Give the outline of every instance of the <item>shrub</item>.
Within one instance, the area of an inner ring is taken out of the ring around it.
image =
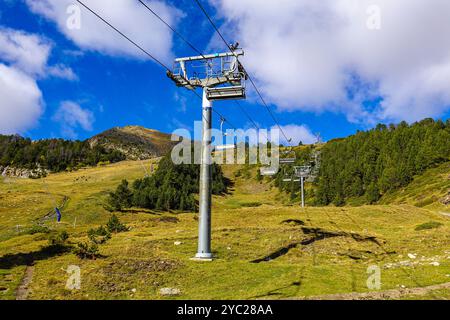
[[[35,225],[31,227],[26,233],[32,235],[40,233],[46,234],[50,233],[50,229],[48,227],[39,225]]]
[[[129,188],[129,184],[127,180],[122,180],[121,184],[117,188],[115,192],[110,192],[107,205],[105,208],[109,211],[121,211],[125,208],[131,207],[132,203],[132,196],[133,196],[132,192]]]
[[[89,259],[94,260],[100,257],[101,256],[99,252],[99,250],[97,244],[90,242],[92,243],[86,242],[80,242],[82,243],[77,243],[77,245],[74,249],[74,253],[81,259]]]
[[[90,241],[96,244],[102,244],[111,239],[111,234],[108,229],[103,226],[98,227],[100,228],[94,229],[90,229],[88,232],[88,237]]]
[[[117,233],[124,232],[129,230],[129,228],[120,222],[119,218],[114,214],[113,214],[109,220],[106,226],[108,231],[112,233]]]
[[[241,206],[244,207],[258,207],[262,205],[262,203],[260,202],[244,202],[246,203],[242,203]]]
[[[61,231],[59,232],[51,235],[49,239],[49,245],[52,246],[58,246],[62,247],[66,245],[68,238],[69,240],[69,233],[68,235],[67,231]]]
[[[430,222],[424,223],[417,226],[416,226],[415,230],[417,231],[433,229],[441,227],[443,224],[439,222],[432,221]]]

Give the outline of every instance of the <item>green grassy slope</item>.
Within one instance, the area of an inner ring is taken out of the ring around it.
[[[420,176],[416,176],[412,182],[407,186],[401,189],[389,193],[383,196],[380,203],[385,204],[408,204],[433,210],[450,211],[450,209],[446,208],[441,202],[442,199],[450,193],[450,161],[435,168],[430,169]]]
[[[302,209],[296,206],[285,206],[277,190],[266,183],[260,183],[253,179],[234,178],[235,167],[225,167],[224,173],[235,181],[232,192],[228,196],[214,198],[213,213],[213,248],[216,259],[210,263],[200,263],[189,260],[196,251],[197,220],[195,214],[139,211],[120,213],[121,220],[131,227],[130,231],[116,235],[99,249],[104,258],[93,260],[81,260],[71,253],[34,261],[29,297],[33,299],[163,299],[158,290],[167,287],[181,289],[181,295],[171,298],[198,299],[223,299],[296,298],[353,292],[367,292],[367,266],[376,265],[381,268],[382,290],[427,286],[450,282],[450,219],[434,211],[407,204],[336,208],[332,207]],[[48,242],[43,234],[28,235],[20,233],[51,210],[53,200],[41,180],[2,180],[0,186],[0,299],[13,299],[27,267],[18,254],[26,254],[37,259],[40,248]],[[85,240],[87,230],[105,223],[110,215],[101,206],[108,190],[112,189],[124,178],[131,180],[144,175],[140,162],[124,162],[118,164],[68,173],[51,175],[45,180],[49,190],[59,202],[66,196],[70,198],[63,212],[63,223],[46,222],[50,228],[69,231],[71,242]],[[70,264],[81,267],[81,290],[70,291],[64,287],[68,278],[66,270]],[[424,298],[450,298],[448,289],[429,293]],[[442,223],[438,229],[415,230],[417,226],[432,221]],[[409,258],[407,254],[414,254],[416,259]],[[271,255],[271,261],[263,261]]]

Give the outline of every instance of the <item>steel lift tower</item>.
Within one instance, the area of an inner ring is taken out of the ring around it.
[[[246,99],[245,82],[247,75],[239,61],[239,56],[243,56],[244,52],[236,46],[231,47],[235,50],[231,52],[180,58],[176,59],[173,71],[167,73],[168,77],[172,79],[178,87],[183,87],[190,90],[194,90],[198,88],[203,88],[202,109],[202,140],[200,174],[199,217],[199,226],[198,249],[195,260],[211,261],[213,257],[211,250],[211,206],[212,172],[211,168],[212,163],[211,129],[213,101],[219,100]]]

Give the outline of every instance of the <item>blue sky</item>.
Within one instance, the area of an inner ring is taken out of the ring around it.
[[[26,68],[21,68],[19,58],[11,58],[11,51],[0,50],[0,62],[8,68],[18,69],[37,84],[40,94],[41,112],[32,119],[22,120],[23,124],[13,125],[14,117],[8,120],[8,131],[15,131],[33,139],[56,137],[84,139],[114,126],[139,125],[169,133],[178,128],[194,128],[193,122],[200,119],[201,109],[200,101],[192,93],[174,86],[160,66],[135,54],[115,52],[118,48],[127,46],[126,41],[116,38],[105,44],[105,51],[84,38],[71,38],[58,27],[57,19],[39,9],[30,9],[29,1],[15,0],[0,2],[0,28],[13,40],[16,32],[40,38],[51,47],[45,62],[45,71],[32,73]],[[396,122],[404,119],[411,122],[426,116],[446,119],[449,115],[449,89],[443,89],[436,95],[435,90],[424,91],[420,100],[407,95],[418,91],[402,87],[405,96],[397,97],[392,94],[401,76],[407,77],[407,67],[394,75],[388,72],[384,74],[376,73],[377,66],[351,57],[340,64],[333,63],[341,58],[318,55],[318,61],[309,57],[309,63],[303,67],[296,57],[288,56],[288,52],[295,52],[296,48],[286,48],[280,59],[290,60],[297,69],[281,64],[269,53],[262,57],[257,53],[260,47],[250,48],[245,57],[244,62],[256,80],[281,125],[286,126],[286,131],[300,139],[310,140],[313,133],[320,132],[325,140],[349,135],[360,129],[370,128],[377,122]],[[211,27],[191,0],[161,2],[173,24],[199,49],[206,53],[227,49],[216,38]],[[231,42],[250,43],[258,29],[257,19],[264,19],[264,11],[252,18],[248,18],[248,12],[253,12],[254,1],[249,1],[238,10],[230,10],[236,4],[231,0],[215,0],[210,3],[202,1]],[[150,42],[146,49],[150,52],[156,51],[164,62],[170,63],[173,57],[195,55],[192,50],[171,33],[168,39],[165,30],[161,41],[172,42],[165,51]],[[271,128],[274,124],[269,114],[250,90],[248,100],[241,102],[255,121],[263,128]],[[237,128],[247,128],[249,123],[234,102],[216,102],[215,107]],[[318,42],[306,48],[299,43],[299,52],[329,48]],[[159,32],[164,25],[155,30],[141,30],[140,34],[130,34],[130,38],[143,38],[146,32]],[[153,25],[160,24],[149,12],[146,18]],[[276,12],[272,14],[289,20],[288,12]],[[261,35],[261,43],[271,39],[268,32]],[[313,63],[320,63],[317,73],[308,67]],[[405,110],[405,100],[413,106],[411,111]],[[427,108],[427,104],[440,104],[435,108]],[[216,116],[213,126],[218,127],[220,123]],[[294,42],[287,34],[286,44]],[[440,89],[439,83],[433,83],[428,84]],[[89,26],[83,27],[83,32],[90,32]],[[81,9],[82,18],[89,14]],[[302,39],[302,34],[297,34],[294,39]],[[49,72],[56,68],[65,72]],[[448,81],[448,73],[440,76]],[[275,39],[282,43],[283,35]],[[22,103],[23,112],[29,109]],[[273,80],[270,72],[277,72]],[[431,60],[430,66],[437,65]],[[285,83],[290,76],[293,80]],[[8,114],[15,113],[9,108]],[[114,37],[106,33],[104,37]],[[278,73],[284,73],[283,79]]]

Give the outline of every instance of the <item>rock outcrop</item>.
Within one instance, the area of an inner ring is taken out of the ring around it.
[[[5,166],[7,167],[0,166],[0,175],[4,177],[9,177],[22,178],[26,179],[28,178],[35,179],[43,177],[47,175],[48,171],[45,169],[39,167],[35,169],[32,169],[18,168],[10,166]]]

